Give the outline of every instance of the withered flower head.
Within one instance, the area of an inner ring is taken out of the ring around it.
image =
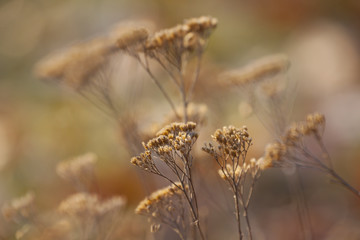
[[[115,216],[120,213],[126,204],[126,200],[121,196],[117,196],[101,201],[96,194],[92,194],[80,192],[70,196],[61,202],[58,208],[59,213],[64,215],[69,216],[80,218],[97,217],[107,217],[111,215]]]
[[[277,55],[272,55],[261,58],[249,64],[242,68],[235,70],[229,71],[223,74],[224,83],[227,85],[237,85],[242,86],[254,82],[273,77],[281,73],[285,72],[289,68],[290,64],[289,60],[287,56],[282,54],[275,54]]]
[[[212,136],[213,140],[218,143],[218,150],[230,156],[239,158],[243,152],[247,151],[247,150],[252,143],[252,139],[248,132],[247,127],[240,128],[240,129],[233,126],[228,126],[221,129],[217,129]],[[209,145],[209,147],[206,146],[202,148],[206,152],[215,154],[215,150],[216,151],[212,145]]]
[[[28,218],[32,215],[34,208],[34,202],[35,196],[33,192],[28,192],[27,194],[19,198],[14,199],[8,204],[4,204],[2,207],[2,213],[5,219],[9,221],[13,221],[17,222]]]
[[[203,17],[189,19],[184,21],[184,24],[181,24],[174,27],[162,30],[154,34],[153,37],[149,38],[146,44],[146,48],[148,51],[157,50],[161,50],[173,54],[178,57],[184,53],[188,51],[192,51],[198,48],[200,50],[203,48],[207,39],[210,35],[213,29],[215,29],[217,25],[217,19],[211,17],[207,17],[203,16]],[[155,56],[156,53],[153,52],[152,56]]]
[[[320,136],[324,128],[325,124],[325,118],[323,114],[318,113],[314,113],[312,114],[308,114],[305,121],[294,123],[292,125],[285,133],[283,137],[283,140],[286,145],[291,146],[295,145],[302,140],[303,137],[306,136],[313,134]]]
[[[47,80],[55,80],[60,82],[75,89],[81,88],[87,85],[98,72],[107,62],[108,58],[114,51],[114,44],[108,37],[103,37],[99,38],[96,38],[89,41],[73,45],[67,49],[52,54],[40,61],[35,68],[35,73],[39,78]]]
[[[156,191],[139,203],[135,211],[136,214],[147,216],[152,224],[152,233],[159,229],[161,223],[167,224],[175,230],[179,234],[184,234],[186,226],[185,223],[185,210],[184,206],[185,202],[185,198],[179,182],[175,182],[176,185],[172,184],[172,185]]]
[[[119,213],[124,207],[126,203],[126,199],[124,197],[120,196],[114,196],[114,197],[107,199],[101,202],[97,205],[97,211],[100,216],[104,216],[106,215]]]
[[[76,193],[61,202],[58,208],[59,212],[65,215],[79,217],[81,218],[96,215],[97,213],[97,207],[99,203],[99,199],[98,199],[97,195],[85,193]]]
[[[211,30],[217,27],[218,21],[217,19],[209,16],[203,16],[201,17],[188,19],[184,21],[184,24],[189,27],[190,31],[195,32],[203,32],[209,30]]]
[[[56,168],[56,171],[59,176],[65,180],[73,183],[78,184],[78,183],[86,185],[90,182],[91,182],[94,176],[94,167],[97,160],[97,156],[93,153],[86,153],[86,154],[79,156],[69,160],[63,161],[58,164]]]
[[[135,28],[121,29],[121,28],[116,32],[114,32],[114,36],[116,33],[117,37],[117,46],[121,49],[126,49],[140,44],[145,42],[147,39],[149,34],[147,29],[139,27],[133,27]]]
[[[185,154],[189,152],[196,141],[198,137],[198,135],[195,131],[196,124],[194,122],[180,123],[175,122],[165,127],[158,132],[156,137],[143,144],[145,151],[138,156],[132,158],[131,163],[142,168],[147,171],[158,173],[156,166],[153,160],[153,155],[159,158],[166,163],[170,162],[174,162],[175,160],[171,153],[178,151],[182,154]]]
[[[281,163],[281,161],[284,161],[284,157],[287,151],[287,148],[285,144],[277,142],[269,144],[268,144],[265,149],[265,153],[263,157],[261,159],[261,165],[260,165],[262,169],[265,169]]]

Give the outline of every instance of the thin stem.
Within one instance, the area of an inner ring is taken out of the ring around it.
[[[188,104],[186,95],[185,84],[182,74],[183,73],[179,73],[181,74],[181,85],[180,92],[182,100],[183,106],[183,116],[184,114],[183,119],[184,123],[187,123],[188,119],[187,112],[187,106]]]
[[[180,86],[176,78],[172,72],[167,68],[161,60],[160,58],[155,57],[155,58],[157,61],[161,66],[169,75],[170,77],[178,88],[180,89]]]
[[[360,198],[360,191],[359,191],[352,186],[346,181],[335,172],[334,170],[330,169],[329,170],[329,174],[340,184],[354,194],[359,198]]]
[[[237,225],[238,229],[239,239],[242,240],[243,238],[243,236],[241,228],[240,210],[239,206],[240,202],[239,204],[239,198],[238,189],[235,185],[235,190],[234,197],[236,213]]]
[[[202,51],[199,51],[198,55],[197,56],[197,64],[194,78],[189,89],[188,99],[189,101],[191,97],[194,90],[194,88],[199,78],[200,73],[201,61],[202,55]]]
[[[241,187],[240,196],[241,203],[243,207],[244,215],[246,223],[247,231],[249,235],[249,239],[252,240],[252,232],[249,218],[248,213],[248,209],[249,201],[251,197],[252,191],[251,186],[248,195],[248,199],[246,203],[244,197],[245,192],[244,190],[245,182],[247,177],[247,173],[246,171],[244,177],[243,175],[243,180],[240,184]],[[253,179],[253,183],[255,182]]]
[[[252,232],[250,223],[248,213],[248,208],[244,206],[244,214],[246,222],[248,234],[249,234],[249,238],[250,240],[254,239],[252,237]]]
[[[167,94],[165,90],[157,79],[150,70],[149,65],[148,67],[147,58],[146,61],[147,64],[145,65],[138,56],[133,56],[136,58],[137,58],[141,65],[149,75],[150,77],[159,89],[168,102],[170,106],[174,112],[175,115],[178,116],[175,106],[168,94]]]
[[[321,149],[325,155],[326,160],[328,161],[329,165],[330,168],[333,169],[332,163],[329,152],[327,150],[319,134],[317,133],[314,134],[317,141]]]
[[[188,159],[187,159],[186,164],[186,166],[189,178],[188,177],[190,187],[191,195],[192,195],[191,198],[195,204],[196,215],[196,219],[194,219],[196,225],[200,234],[201,239],[205,240],[205,236],[201,228],[200,223],[198,205],[197,198],[193,183],[192,175],[191,173],[191,169],[189,165],[190,160]],[[186,157],[188,158],[190,156]],[[192,201],[191,204],[192,206]]]

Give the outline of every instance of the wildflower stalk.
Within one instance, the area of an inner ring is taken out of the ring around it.
[[[243,236],[241,228],[241,215],[240,211],[239,200],[238,195],[239,197],[238,190],[239,189],[235,189],[234,199],[235,203],[236,217],[237,221],[237,225],[238,229],[239,239],[242,240],[243,238]]]
[[[212,138],[218,143],[218,147],[214,147],[212,144],[204,145],[203,150],[212,156],[220,167],[218,172],[221,178],[225,180],[229,185],[230,189],[233,193],[238,232],[240,240],[244,239],[244,233],[241,227],[241,211],[245,219],[247,233],[250,240],[252,240],[252,234],[250,222],[248,214],[248,209],[251,197],[256,180],[260,177],[260,174],[262,159],[257,160],[253,159],[246,161],[246,157],[249,149],[252,144],[252,140],[247,131],[247,128],[238,129],[232,126],[231,126],[216,130]]]
[[[360,198],[360,192],[357,190],[340,176],[334,169],[331,162],[330,156],[322,140],[321,134],[325,127],[325,119],[324,115],[317,113],[307,115],[306,121],[295,123],[285,133],[282,137],[282,141],[268,145],[265,152],[264,161],[266,164],[265,168],[275,166],[292,166],[294,165],[298,167],[315,169],[324,173],[330,176],[332,180],[339,184]],[[319,146],[321,151],[317,154],[308,150],[304,137],[313,137]]]
[[[165,127],[159,131],[156,138],[154,138],[143,144],[145,151],[138,156],[131,159],[131,162],[144,170],[162,177],[170,182],[183,193],[183,195],[188,204],[192,220],[198,230],[199,233],[202,240],[206,239],[200,225],[199,210],[192,174],[192,166],[193,158],[191,154],[192,147],[198,136],[196,132],[194,131],[196,124],[192,122],[186,123],[173,123]],[[157,158],[164,162],[178,180],[177,184],[167,175],[161,172],[155,163],[153,158]]]

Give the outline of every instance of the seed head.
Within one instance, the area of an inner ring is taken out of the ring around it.
[[[287,56],[282,54],[275,55],[270,55],[255,61],[244,67],[237,70],[234,70],[224,73],[223,78],[226,85],[236,85],[241,86],[260,81],[264,79],[270,78],[275,76],[286,71],[289,67],[290,63]]]
[[[271,167],[275,164],[279,163],[279,162],[284,160],[284,157],[287,151],[287,148],[285,144],[277,142],[271,144],[268,144],[266,147],[264,156],[261,160],[262,166],[262,168],[266,168]]]
[[[50,55],[42,60],[36,65],[35,70],[36,75],[41,79],[58,81],[72,88],[77,89],[87,86],[98,72],[107,62],[109,56],[114,53],[114,44],[106,37],[99,38],[96,38],[89,41],[76,44],[62,51],[59,51]]]
[[[31,192],[28,192],[27,194],[19,198],[14,199],[8,204],[4,204],[2,207],[2,213],[5,219],[9,221],[13,221],[18,222],[22,220],[22,219],[26,219],[30,217],[33,212],[35,195]]]
[[[93,179],[94,175],[94,167],[97,160],[97,156],[93,153],[86,153],[86,154],[79,156],[69,160],[63,161],[58,164],[56,168],[56,171],[59,176],[65,180],[76,184],[81,183],[79,184],[84,184],[85,186]]]
[[[147,29],[143,28],[132,28],[128,29],[119,29],[117,33],[117,46],[121,49],[125,49],[138,45],[145,43],[147,39],[149,34]]]
[[[185,202],[185,198],[183,192],[180,182],[175,182],[176,185],[172,185],[159,190],[153,193],[140,202],[135,211],[136,214],[147,216],[152,224],[151,229],[153,232],[159,230],[160,226],[160,223],[166,224],[176,229],[178,233],[184,233],[187,231],[183,228],[186,228],[185,219],[185,210],[184,206]]]
[[[73,195],[72,195],[66,199],[61,202],[58,208],[59,212],[65,215],[78,217],[81,218],[85,218],[89,216],[93,216],[97,214],[97,207],[99,203],[99,199],[98,199],[97,195],[85,193],[77,193]]]

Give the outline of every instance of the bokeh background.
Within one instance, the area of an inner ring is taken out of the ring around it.
[[[78,0],[74,1],[20,0],[4,1],[0,2],[0,204],[31,189],[36,193],[38,207],[44,211],[52,209],[73,190],[56,175],[55,166],[59,161],[91,151],[98,155],[97,176],[103,197],[118,194],[126,196],[131,210],[146,194],[129,161],[130,157],[124,148],[116,124],[91,104],[70,90],[36,79],[32,71],[36,62],[50,52],[105,32],[119,21],[139,19],[153,21],[156,29],[172,26],[187,18],[208,15],[218,18],[220,24],[211,37],[206,53],[195,101],[208,104],[208,119],[197,146],[210,139],[210,135],[215,129],[227,124],[238,126],[247,125],[255,143],[250,155],[260,157],[267,142],[272,140],[271,136],[255,116],[245,116],[238,110],[241,97],[239,92],[213,88],[217,74],[225,70],[239,67],[258,57],[277,52],[289,54],[291,61],[290,77],[298,83],[295,102],[290,116],[295,120],[303,119],[306,113],[316,111],[323,112],[328,120],[324,140],[333,159],[335,168],[351,183],[360,190],[360,2],[356,0],[284,0],[232,1],[209,0],[185,1],[151,0],[134,1],[126,0]],[[326,177],[311,171],[304,171],[303,176],[316,239],[360,239],[360,202],[348,192],[328,182]],[[259,239],[292,239],[298,223],[294,219],[293,204],[289,199],[289,193],[285,179],[280,170],[270,170],[262,176],[255,191],[251,213]],[[147,111],[157,112],[162,105],[150,98],[143,101],[147,103]],[[219,225],[218,236],[234,236],[227,227]],[[149,83],[149,91],[155,95],[160,94]]]

